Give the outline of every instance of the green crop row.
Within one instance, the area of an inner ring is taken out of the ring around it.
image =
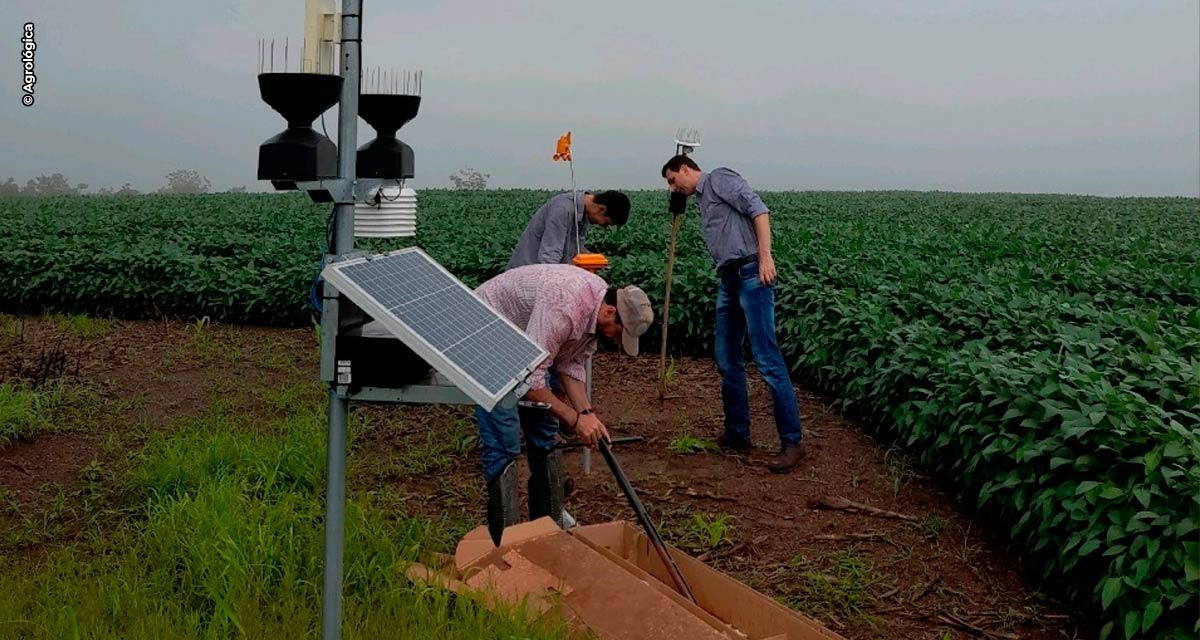
[[[1200,630],[1200,377],[1200,207],[1195,199],[1119,199],[999,194],[761,193],[770,209],[777,266],[777,323],[781,344],[798,380],[838,397],[841,408],[861,418],[883,438],[902,444],[988,519],[1006,525],[1050,586],[1093,611],[1102,637],[1186,638]],[[309,292],[323,246],[328,209],[295,194],[5,200],[0,221],[14,233],[0,252],[1,309],[9,312],[78,311],[125,316],[161,314],[236,322],[290,325],[311,323]],[[419,192],[419,244],[471,287],[501,271],[525,223],[550,191],[426,192]],[[661,311],[668,224],[663,191],[631,192],[635,213],[626,227],[592,233],[587,245],[609,256],[609,282],[640,284]],[[716,280],[699,232],[694,203],[681,233],[672,287],[669,349],[676,354],[711,355]],[[407,240],[372,240],[357,248],[381,251],[412,244]],[[661,338],[657,322],[644,340],[656,346]]]

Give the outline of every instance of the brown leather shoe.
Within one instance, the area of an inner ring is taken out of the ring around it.
[[[767,466],[769,471],[773,473],[785,473],[793,470],[807,454],[802,445],[784,448]]]

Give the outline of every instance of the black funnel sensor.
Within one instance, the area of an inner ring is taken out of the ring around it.
[[[342,76],[314,73],[263,73],[258,76],[262,100],[288,120],[288,128],[259,146],[258,179],[272,180],[278,189],[295,189],[294,181],[308,181],[337,176],[337,147],[328,137],[315,131],[311,125],[316,118],[339,101],[343,80]]]
[[[397,131],[417,115],[421,99],[419,95],[361,94],[359,98],[359,116],[375,129],[377,137],[357,150],[357,178],[404,179],[414,177],[415,161],[413,149],[395,137]]]

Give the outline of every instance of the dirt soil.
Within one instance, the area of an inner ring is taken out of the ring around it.
[[[615,455],[667,540],[763,592],[812,616],[849,638],[1075,638],[1080,620],[1023,581],[1024,569],[999,528],[975,518],[898,453],[880,446],[814,395],[798,387],[807,457],[796,472],[776,476],[764,466],[778,446],[767,389],[752,368],[749,376],[755,449],[745,454],[673,451],[681,436],[710,441],[721,430],[720,380],[711,359],[676,359],[676,376],[665,400],[657,396],[657,356],[634,359],[603,352],[594,361],[594,405],[613,436],[641,436],[643,441],[614,446]],[[318,381],[318,355],[314,332],[159,321],[116,322],[99,337],[81,337],[48,318],[23,318],[0,336],[0,380],[36,377],[39,372],[93,390],[120,410],[59,433],[44,433],[0,449],[0,489],[12,506],[30,513],[46,509],[57,489],[78,490],[90,462],[117,467],[146,431],[168,429],[181,418],[202,414],[220,402],[270,419],[274,405],[254,390],[288,388]],[[351,407],[350,499],[364,491],[389,491],[404,511],[456,523],[459,533],[484,523],[483,490],[471,408],[462,406]],[[586,473],[581,449],[564,454],[570,487],[566,508],[582,524],[635,517],[599,453],[593,453]],[[820,502],[845,506],[845,501],[893,513],[876,515],[818,506]],[[14,521],[0,516],[0,533]]]

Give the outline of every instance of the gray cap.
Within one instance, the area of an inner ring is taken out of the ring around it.
[[[631,285],[619,289],[617,293],[617,311],[623,327],[621,343],[624,350],[628,355],[637,356],[639,352],[639,339],[649,328],[653,322],[654,316],[651,304],[646,294],[640,288]]]

